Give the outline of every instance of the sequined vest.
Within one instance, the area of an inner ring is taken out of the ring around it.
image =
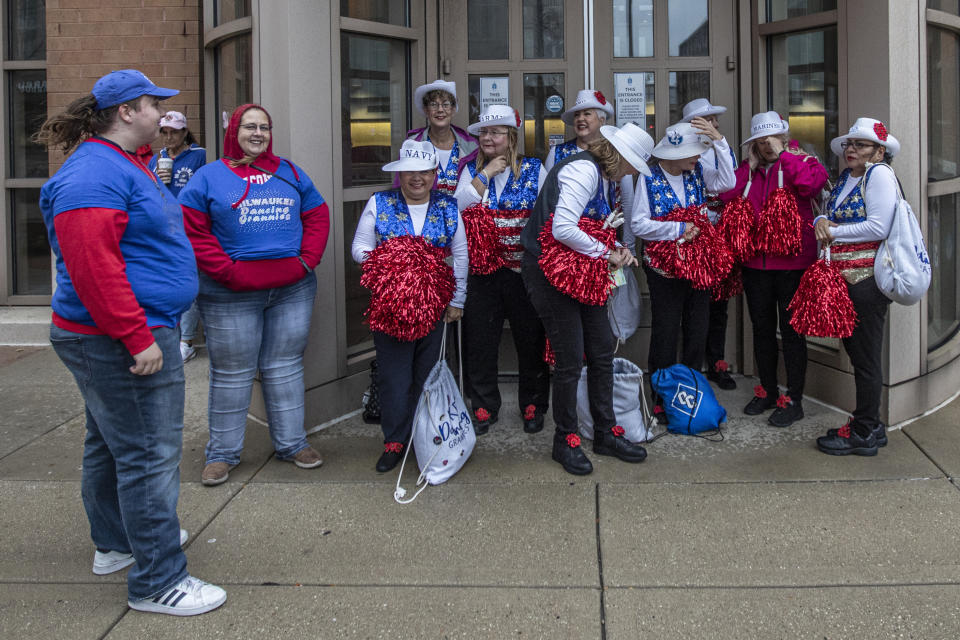
[[[437,180],[434,189],[452,196],[456,190],[458,182],[458,169],[460,158],[460,145],[455,135],[454,141],[446,167],[438,167]],[[429,141],[429,135],[425,138]]]
[[[570,140],[554,146],[554,165],[568,156],[573,155],[582,151],[577,145],[575,140]]]
[[[698,162],[694,170],[683,172],[683,180],[685,195],[685,202],[681,202],[671,187],[661,167],[657,164],[651,168],[651,176],[645,177],[648,201],[651,218],[656,219],[666,217],[675,208],[681,208],[692,205],[700,205],[706,203],[706,191],[703,178],[701,166]]]
[[[416,235],[406,202],[400,190],[389,190],[375,193],[376,213],[375,229],[378,237],[378,243],[388,239],[403,235]],[[455,198],[432,189],[423,228],[420,235],[437,247],[446,248],[451,244],[458,225],[458,208]]]
[[[499,232],[501,241],[508,248],[504,255],[507,266],[519,273],[523,250],[520,240],[520,235],[530,215],[531,210],[537,198],[541,163],[540,159],[524,157],[520,159],[520,176],[515,178],[511,170],[502,194],[497,195],[493,177],[489,181],[489,208],[497,211],[493,217]],[[477,172],[475,160],[467,164],[467,169],[470,173],[471,178],[476,178]]]
[[[831,245],[831,259],[839,263],[843,276],[848,283],[854,284],[873,276],[873,265],[880,242],[868,242],[848,243],[836,242]],[[838,202],[839,197],[850,175],[850,169],[845,169],[841,174],[827,201],[827,219],[839,225],[866,222],[867,216],[861,189],[864,185],[865,176],[847,195],[842,201]]]

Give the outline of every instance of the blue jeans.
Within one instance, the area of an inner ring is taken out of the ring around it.
[[[182,314],[180,324],[181,335],[180,340],[186,342],[190,342],[195,338],[200,316],[196,299],[191,305],[188,310]]]
[[[277,457],[287,460],[308,446],[304,426],[303,354],[306,347],[317,282],[312,272],[299,281],[284,287],[255,291],[233,291],[219,284],[204,274],[200,273],[200,292],[197,300],[204,325],[210,364],[209,423],[210,439],[206,447],[206,463],[225,462],[232,465],[238,464],[243,447],[247,416],[255,374],[260,371],[270,434]]]
[[[175,328],[158,328],[151,331],[163,354],[163,368],[150,376],[133,375],[128,369],[135,362],[122,343],[104,335],[82,335],[51,326],[50,338],[56,353],[74,376],[85,402],[87,429],[83,460],[81,494],[90,525],[92,539],[97,548],[132,553],[136,561],[128,574],[128,591],[131,601],[152,596],[176,584],[187,575],[186,558],[179,543],[179,522],[176,512],[179,493],[179,466],[181,458],[184,399],[183,365],[179,353],[179,331]]]

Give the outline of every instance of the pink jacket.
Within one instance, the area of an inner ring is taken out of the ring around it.
[[[755,269],[778,270],[807,269],[817,258],[817,243],[812,225],[813,217],[811,198],[817,197],[828,179],[827,170],[813,157],[784,152],[777,161],[765,169],[759,168],[753,172],[751,186],[747,198],[754,207],[755,215],[759,214],[767,198],[778,186],[778,170],[782,166],[784,177],[784,186],[796,196],[800,214],[804,221],[802,233],[802,249],[799,255],[791,256],[760,254],[743,265]],[[720,195],[725,204],[743,193],[750,171],[749,163],[745,161],[736,170],[737,183],[734,188]]]

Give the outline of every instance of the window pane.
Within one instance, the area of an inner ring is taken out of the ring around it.
[[[928,9],[934,9],[953,14],[960,14],[960,0],[928,0],[927,5]]]
[[[6,3],[8,8],[7,21],[7,40],[8,44],[7,55],[9,60],[42,60],[46,58],[45,21],[45,0],[10,0]]]
[[[409,17],[409,0],[341,0],[340,4],[342,16],[378,22],[402,26],[410,26]]]
[[[369,343],[372,347],[372,335],[368,326],[364,321],[363,314],[370,302],[370,292],[361,286],[360,281],[362,273],[360,266],[352,258],[350,250],[357,225],[366,201],[343,202],[344,260],[346,331],[346,344],[348,349]]]
[[[343,143],[343,179],[345,187],[389,183],[392,176],[382,172],[381,167],[393,158],[393,148],[398,150],[405,137],[409,121],[409,46],[401,41],[345,33],[341,33],[341,86]]]
[[[468,58],[472,60],[497,60],[509,58],[509,8],[507,0],[468,0],[467,4],[468,43]]]
[[[215,17],[215,24],[219,25],[239,18],[246,17],[251,15],[251,5],[250,0],[219,0],[214,3]]]
[[[252,82],[251,35],[243,35],[226,41],[216,48],[216,84],[217,112],[229,117],[237,106],[252,102]],[[217,129],[217,155],[222,154],[222,146],[224,127],[220,126]]]
[[[10,191],[13,246],[12,262],[13,268],[13,295],[48,295],[52,294],[51,277],[51,255],[45,227],[39,205],[40,189],[18,189]]]
[[[797,139],[804,150],[817,156],[835,178],[838,171],[838,159],[828,148],[829,141],[838,135],[837,90],[838,85],[837,68],[838,63],[836,26],[826,29],[775,36],[768,39],[768,108],[775,110],[789,121],[791,138]]]
[[[9,140],[10,176],[15,178],[44,177],[48,176],[48,154],[43,146],[30,141],[30,136],[38,130],[46,118],[47,113],[46,98],[46,70],[21,70],[8,72],[9,118],[8,126]]]
[[[630,121],[644,129],[653,139],[657,141],[655,113],[655,94],[654,90],[655,76],[653,72],[639,73],[614,73],[615,95],[615,104],[616,126],[621,127]],[[639,95],[636,85],[639,77],[643,79],[643,95]]]
[[[767,0],[767,22],[809,15],[824,11],[833,10],[837,8],[837,4],[836,0]]]
[[[564,0],[523,0],[524,59],[564,58]]]
[[[652,57],[654,53],[654,44],[653,40],[654,26],[653,0],[614,0],[613,6],[614,44],[614,57]]]
[[[509,77],[500,75],[476,75],[470,74],[468,78],[469,106],[469,122],[473,123],[478,121],[480,113],[484,107],[490,104],[509,104]]]
[[[554,74],[524,74],[524,154],[545,159],[552,138],[555,143],[558,137],[561,141],[565,133],[565,126],[560,118],[563,108],[563,96],[566,95],[563,73]]]
[[[669,29],[669,56],[709,56],[709,37],[708,0],[670,0],[668,9]]]
[[[959,176],[958,165],[960,158],[960,82],[960,36],[950,30],[928,27],[928,115],[929,181],[936,181]]]
[[[958,193],[930,198],[928,210],[928,248],[932,271],[932,280],[928,295],[928,350],[934,350],[955,335],[960,324],[960,297],[957,290],[960,285],[957,256],[958,218]]]
[[[681,72],[670,72],[669,77],[670,103],[669,101],[670,112],[669,123],[675,123],[681,120],[683,106],[695,98],[710,98],[710,71],[683,71]]]

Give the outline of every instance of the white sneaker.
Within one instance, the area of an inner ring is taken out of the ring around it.
[[[180,352],[183,363],[186,363],[196,357],[197,353],[195,347],[187,343],[188,342],[181,341],[179,347],[180,345]]]
[[[95,553],[92,570],[95,575],[107,575],[123,569],[131,565],[135,562],[132,553],[124,553],[116,551],[100,552],[98,549]],[[188,539],[189,535],[187,530],[180,528],[180,541],[181,547]]]
[[[188,616],[202,614],[217,608],[225,602],[227,595],[225,591],[221,588],[188,575],[183,580],[173,587],[151,598],[133,601],[128,601],[128,607],[140,611],[158,613],[180,616]]]

